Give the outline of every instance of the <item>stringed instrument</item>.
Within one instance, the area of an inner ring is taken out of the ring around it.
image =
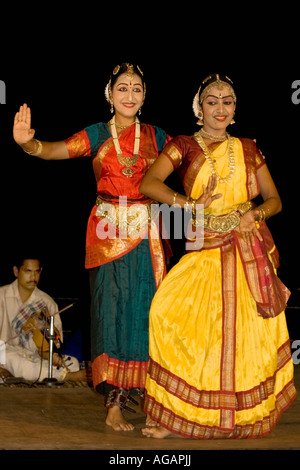
[[[22,328],[23,331],[32,333],[32,337],[37,347],[39,353],[41,357],[45,358],[50,349],[49,342],[47,336],[47,329],[49,332],[50,326],[50,315],[47,308],[43,308],[40,312],[35,312],[27,321]],[[61,344],[61,338],[59,330],[54,326],[55,338],[53,343],[58,350]]]

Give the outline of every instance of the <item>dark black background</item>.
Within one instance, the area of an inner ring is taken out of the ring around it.
[[[212,72],[228,75],[233,81],[237,97],[236,123],[229,130],[232,135],[257,139],[257,145],[262,150],[283,202],[283,212],[268,222],[281,256],[280,277],[292,291],[288,319],[292,338],[299,338],[297,309],[291,308],[298,305],[299,269],[298,213],[299,199],[299,150],[298,145],[300,106],[292,103],[292,83],[300,78],[295,19],[292,12],[277,12],[276,19],[261,18],[261,12],[243,12],[237,20],[229,13],[213,11],[204,14],[200,7],[182,11],[164,12],[149,6],[142,12],[137,4],[134,17],[132,7],[123,4],[116,23],[114,10],[85,10],[83,5],[73,11],[72,19],[57,10],[37,15],[29,21],[10,17],[11,27],[2,37],[0,77],[6,84],[6,104],[0,106],[1,142],[1,174],[0,197],[1,204],[0,285],[13,281],[12,268],[13,256],[19,247],[39,246],[44,259],[44,269],[40,285],[63,306],[76,299],[76,306],[62,315],[65,329],[83,330],[86,352],[89,332],[89,298],[88,275],[84,268],[85,233],[87,220],[95,199],[96,186],[89,159],[46,162],[24,154],[12,139],[13,118],[20,105],[25,102],[32,108],[32,126],[40,140],[58,140],[66,138],[88,125],[110,119],[109,107],[104,98],[104,89],[114,65],[125,61],[138,63],[144,73],[147,89],[141,120],[162,127],[171,135],[190,134],[198,130],[192,108],[192,101],[202,79]]]

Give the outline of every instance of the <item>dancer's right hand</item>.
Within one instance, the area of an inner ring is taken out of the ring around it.
[[[203,185],[203,192],[201,196],[197,199],[196,204],[202,204],[204,205],[204,209],[210,206],[210,205],[214,200],[219,198],[223,195],[220,193],[213,195],[213,193],[217,186],[217,179],[216,175],[211,175],[209,178],[207,186]]]
[[[13,132],[13,137],[16,143],[20,145],[26,144],[28,142],[34,137],[35,130],[31,128],[31,111],[26,102],[19,110],[16,114],[14,119]]]

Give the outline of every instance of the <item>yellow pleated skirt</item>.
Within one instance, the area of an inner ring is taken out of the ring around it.
[[[293,368],[288,331],[284,312],[273,318],[263,319],[257,312],[256,304],[248,287],[242,264],[237,249],[236,259],[235,289],[231,293],[234,300],[234,314],[224,309],[222,294],[222,272],[220,250],[218,248],[186,254],[167,275],[154,297],[150,312],[150,360],[146,383],[145,412],[162,426],[179,435],[199,439],[230,438],[257,438],[268,434],[276,424],[283,411],[289,407],[296,395],[293,379]]]

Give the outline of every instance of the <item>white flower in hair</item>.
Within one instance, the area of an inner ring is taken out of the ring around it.
[[[201,112],[201,108],[200,105],[199,100],[200,87],[197,92],[193,100],[192,108],[193,108],[194,115],[195,115],[198,119]]]
[[[109,84],[107,84],[105,88],[104,95],[105,93],[105,97],[108,103],[110,103],[109,94]]]

